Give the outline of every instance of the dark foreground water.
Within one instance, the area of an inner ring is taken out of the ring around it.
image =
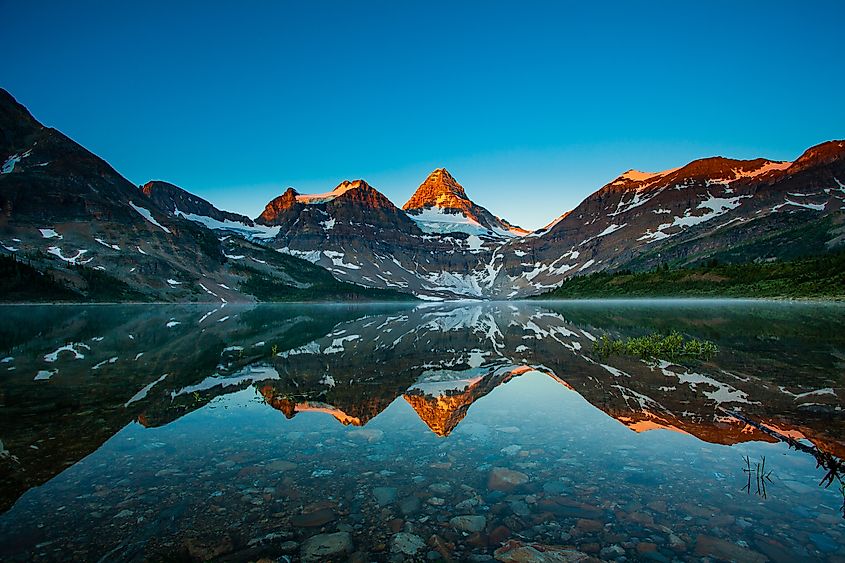
[[[561,561],[583,558],[671,561],[727,560],[746,561],[844,560],[843,490],[835,470],[829,488],[818,485],[845,453],[845,307],[830,305],[690,302],[606,303],[459,304],[421,307],[277,306],[227,307],[178,306],[2,307],[0,317],[0,559],[10,561],[270,560],[356,561],[456,560]],[[615,338],[674,330],[716,342],[720,353],[709,362],[671,363],[596,355],[593,342],[604,334]]]

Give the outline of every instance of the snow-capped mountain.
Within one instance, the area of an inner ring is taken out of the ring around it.
[[[142,192],[163,209],[179,216],[188,217],[192,216],[201,217],[207,217],[221,223],[231,222],[243,224],[248,227],[254,227],[253,221],[246,216],[220,210],[207,201],[172,184],[162,181],[150,181],[140,187]]]
[[[541,293],[557,286],[569,276],[616,268],[650,269],[663,263],[690,264],[713,258],[739,262],[774,259],[825,252],[843,245],[845,234],[842,211],[845,202],[845,141],[833,141],[809,149],[794,162],[779,162],[762,159],[736,160],[719,157],[697,160],[679,168],[656,173],[628,171],[600,189],[547,228],[511,242],[499,249],[502,265],[490,294],[511,297]]]
[[[845,237],[841,210],[845,201],[845,142],[834,141],[811,148],[793,163],[761,159],[739,160],[717,157],[697,160],[678,168],[655,173],[627,171],[584,200],[579,206],[537,231],[516,236],[517,231],[470,200],[462,186],[443,168],[432,173],[404,206],[404,213],[375,191],[380,215],[363,219],[342,201],[359,184],[346,182],[327,194],[303,197],[292,190],[272,202],[256,222],[281,226],[281,233],[269,243],[282,251],[306,258],[329,269],[341,279],[374,287],[397,287],[425,298],[516,298],[551,291],[568,277],[605,269],[652,268],[663,263],[690,264],[713,258],[728,261],[768,260],[822,252],[841,246]]]
[[[220,236],[208,228],[214,222],[249,227],[250,219],[216,210],[211,204],[171,185],[152,183],[140,190],[102,160],[55,129],[44,127],[5,90],[0,89],[0,238],[0,253],[6,263],[13,262],[23,282],[4,290],[3,300],[207,301],[249,301],[274,297],[285,299],[313,299],[336,292],[342,295],[374,298],[367,289],[339,282],[324,270],[299,259],[282,255],[238,236]],[[387,294],[373,292],[377,299],[391,298]]]
[[[732,262],[782,259],[840,249],[845,245],[845,141],[832,141],[810,148],[794,162],[706,158],[663,172],[626,171],[544,228],[529,234],[471,201],[462,186],[443,168],[432,171],[401,210],[365,180],[345,181],[324,194],[301,194],[291,187],[269,203],[256,220],[223,210],[177,186],[156,180],[137,189],[103,161],[54,129],[45,128],[6,92],[0,90],[0,255],[25,257],[34,285],[55,288],[55,298],[157,299],[170,301],[316,298],[367,293],[362,287],[412,294],[423,299],[514,299],[550,291],[570,276],[614,269],[649,269],[664,263],[683,266],[711,259]],[[40,298],[23,284],[13,300]]]
[[[252,240],[260,240],[271,238],[277,234],[280,229],[257,225],[251,219],[243,215],[220,210],[209,202],[175,185],[161,181],[151,181],[141,186],[141,191],[161,208],[174,216],[184,218],[203,225],[211,229],[231,231]]]
[[[268,226],[281,226],[284,233],[289,233],[300,224],[304,234],[316,223],[329,222],[319,231],[338,229],[342,230],[356,224],[363,229],[360,235],[365,235],[368,228],[384,229],[390,227],[409,232],[418,232],[414,224],[383,195],[363,180],[347,181],[340,184],[329,193],[304,195],[291,188],[268,204],[260,216],[256,219],[256,223]]]
[[[447,233],[462,232],[470,234],[510,238],[525,235],[529,232],[511,224],[505,220],[495,216],[486,209],[476,204],[469,199],[464,189],[445,168],[438,168],[431,173],[402,208],[426,233]]]
[[[483,270],[483,262],[495,246],[501,243],[500,236],[471,234],[465,232],[427,233],[407,214],[364,180],[343,181],[330,192],[319,194],[300,194],[292,188],[270,202],[255,222],[260,225],[280,228],[279,234],[266,243],[280,252],[300,257],[326,268],[339,279],[375,288],[396,288],[426,298],[482,298],[484,294],[476,276]]]

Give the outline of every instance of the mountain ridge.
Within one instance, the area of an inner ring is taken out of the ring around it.
[[[745,260],[770,260],[791,254],[793,248],[804,246],[816,253],[824,253],[842,246],[842,212],[845,201],[845,188],[839,179],[845,177],[845,142],[834,140],[811,147],[793,163],[757,159],[742,161],[717,157],[696,160],[679,168],[645,177],[615,179],[586,198],[574,209],[542,232],[509,242],[500,252],[503,256],[502,271],[498,281],[500,291],[511,297],[535,295],[555,288],[572,275],[625,268],[650,269],[665,263],[681,266],[696,263],[737,245],[746,247]],[[821,217],[832,217],[832,227],[824,232],[808,228],[789,239],[801,225],[816,225]],[[779,244],[762,244],[756,251],[752,246],[754,241],[780,240]]]
[[[41,274],[55,289],[41,300],[106,301],[116,300],[189,302],[194,301],[255,301],[255,291],[272,300],[315,299],[319,293],[339,299],[396,299],[396,291],[383,292],[339,281],[327,272],[295,257],[284,256],[242,237],[219,237],[206,222],[181,211],[176,204],[200,207],[183,210],[216,213],[213,205],[172,185],[150,184],[146,192],[121,176],[109,164],[55,129],[44,127],[5,90],[0,95],[0,254],[26,266],[8,268],[26,273],[20,284]],[[2,297],[21,293],[12,285]]]
[[[206,200],[168,182],[157,180],[152,180],[139,187],[143,193],[165,210],[184,216],[192,215],[207,216],[222,222],[229,221],[242,223],[250,227],[254,226],[253,220],[244,215],[220,210]]]
[[[533,296],[557,287],[570,276],[623,269],[645,270],[667,263],[683,267],[720,255],[739,261],[768,260],[834,251],[845,245],[845,140],[831,140],[806,149],[794,162],[716,157],[697,159],[679,167],[655,173],[628,170],[587,197],[577,206],[535,233],[517,228],[470,200],[463,186],[444,167],[432,171],[401,209],[365,180],[345,180],[326,194],[302,194],[291,187],[269,202],[256,219],[225,211],[182,188],[160,180],[134,187],[108,164],[56,130],[44,127],[6,91],[0,92],[0,253],[27,258],[38,271],[58,268],[59,282],[84,293],[89,280],[73,268],[93,269],[157,300],[254,300],[247,287],[267,298],[312,286],[317,271],[326,271],[322,288],[337,282],[355,287],[405,292],[426,299],[506,299]],[[305,260],[319,267],[297,282],[297,261],[285,262],[284,255]]]

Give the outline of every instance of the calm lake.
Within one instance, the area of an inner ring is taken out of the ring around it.
[[[495,550],[511,541],[570,547],[599,559],[655,560],[844,561],[843,489],[835,473],[829,488],[819,484],[845,453],[845,306],[835,305],[747,302],[654,302],[466,303],[417,306],[230,305],[12,306],[0,307],[0,554],[4,561],[278,560],[315,561],[491,560]],[[597,354],[593,346],[604,334],[615,339],[673,330],[717,344],[719,351],[711,360],[676,363]]]

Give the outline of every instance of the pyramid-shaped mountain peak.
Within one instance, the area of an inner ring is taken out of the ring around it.
[[[461,184],[444,168],[438,168],[429,174],[410,199],[402,207],[420,226],[424,231],[436,233],[457,232],[492,235],[504,237],[520,236],[526,232],[495,216],[487,210],[470,200]]]
[[[419,210],[434,207],[445,209],[463,209],[472,204],[463,187],[445,168],[438,168],[429,174],[413,195],[403,207],[407,211]]]

